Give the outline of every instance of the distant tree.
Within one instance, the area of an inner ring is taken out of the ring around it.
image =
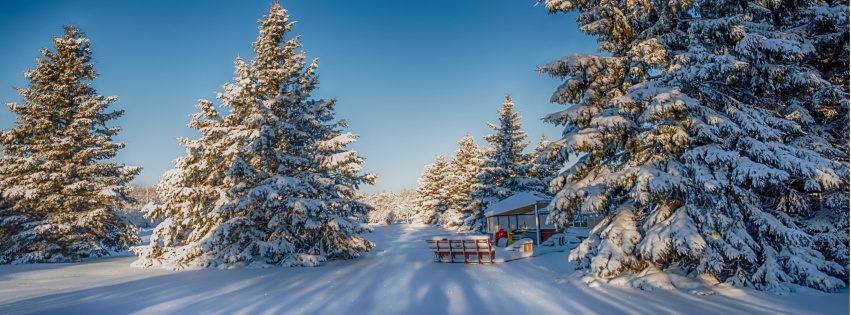
[[[562,167],[562,164],[555,159],[549,156],[550,143],[548,137],[542,133],[540,141],[531,155],[531,159],[533,162],[533,175],[547,190],[550,183],[558,174]]]
[[[447,196],[447,208],[440,217],[439,224],[446,228],[457,228],[462,225],[466,209],[472,199],[471,194],[475,186],[479,181],[477,177],[484,162],[484,153],[482,149],[474,143],[473,137],[469,135],[465,135],[459,142],[459,147],[455,151],[445,175]]]
[[[128,188],[128,194],[137,201],[133,204],[131,206],[139,208],[150,202],[155,201],[156,197],[156,190],[152,187],[148,187],[140,185],[129,185]]]
[[[413,223],[413,220],[416,213],[416,203],[417,193],[416,189],[408,189],[401,191],[398,195],[398,201],[395,207],[395,217],[399,220],[404,219],[407,224]]]
[[[123,250],[139,241],[133,228],[124,223],[114,212],[123,205],[133,201],[127,194],[125,185],[139,173],[142,168],[103,161],[114,157],[125,143],[112,141],[112,137],[120,131],[120,127],[110,127],[106,124],[122,116],[124,111],[107,111],[108,106],[118,98],[99,95],[90,84],[98,76],[93,67],[89,39],[75,26],[64,27],[64,37],[53,37],[54,51],[43,47],[35,69],[23,73],[29,81],[28,88],[17,88],[24,100],[24,104],[6,103],[7,108],[17,115],[17,124],[10,130],[0,131],[0,144],[2,151],[0,158],[0,192],[7,203],[5,207],[0,206],[0,263],[66,262],[77,261],[84,257],[109,255],[110,251]]]
[[[417,210],[414,220],[424,224],[437,224],[443,211],[448,208],[447,185],[446,175],[449,165],[443,156],[437,155],[433,164],[426,165],[418,181],[416,204]]]
[[[485,159],[484,164],[477,176],[478,182],[474,186],[464,219],[464,229],[475,230],[481,230],[485,227],[483,213],[492,204],[507,198],[518,192],[530,192],[545,195],[546,186],[538,180],[532,176],[534,166],[529,155],[522,152],[530,142],[525,141],[527,135],[521,128],[519,112],[513,111],[514,104],[509,94],[506,96],[502,109],[498,112],[500,116],[499,124],[485,123],[497,133],[484,136],[491,147],[485,148],[484,155]]]
[[[398,195],[391,192],[383,191],[378,193],[364,194],[357,194],[356,200],[364,204],[368,205],[373,209],[368,212],[368,221],[371,223],[379,223],[385,225],[390,225],[397,219],[396,210],[396,206],[399,201]]]
[[[317,59],[307,65],[298,37],[285,39],[293,24],[284,8],[275,2],[260,24],[260,35],[254,43],[254,56],[248,64],[237,58],[235,83],[225,85],[224,91],[217,96],[231,112],[221,118],[205,100],[198,105],[203,110],[192,123],[203,135],[198,141],[183,141],[188,153],[158,185],[164,202],[151,215],[167,218],[154,232],[151,245],[134,249],[141,257],[134,265],[179,268],[187,266],[313,266],[328,260],[355,258],[374,245],[358,235],[371,229],[365,224],[369,206],[354,200],[358,184],[374,183],[375,175],[360,173],[364,159],[345,147],[358,136],[342,132],[348,123],[334,120],[334,101],[312,100],[309,95],[318,86]],[[174,194],[182,190],[197,193],[197,197],[184,201],[187,196]]]
[[[400,221],[411,224],[411,220],[415,214],[415,200],[417,195],[415,190],[408,189],[398,193],[383,191],[376,193],[360,193],[356,194],[356,200],[372,207],[368,214],[369,222],[374,223],[379,223],[387,225]]]

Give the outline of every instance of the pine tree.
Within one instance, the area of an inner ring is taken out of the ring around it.
[[[539,142],[530,156],[531,161],[533,161],[534,167],[532,171],[534,178],[538,180],[546,189],[544,190],[547,191],[550,183],[558,174],[562,167],[555,159],[550,159],[548,154],[550,150],[550,142],[548,137],[543,133]]]
[[[426,166],[418,180],[417,195],[415,202],[417,210],[415,216],[414,221],[426,224],[438,224],[441,214],[448,208],[447,187],[446,175],[449,165],[443,156],[438,155],[433,163]]]
[[[77,261],[84,257],[108,255],[112,251],[125,249],[139,241],[133,228],[121,221],[115,211],[124,204],[133,201],[127,194],[125,185],[140,172],[140,168],[102,161],[114,157],[124,143],[111,141],[121,128],[106,126],[109,122],[122,116],[124,111],[106,111],[116,97],[99,95],[90,83],[98,76],[93,67],[89,39],[75,26],[64,27],[64,37],[53,37],[54,51],[43,47],[35,69],[26,71],[24,75],[29,81],[28,88],[16,89],[24,100],[24,104],[6,103],[7,108],[17,115],[18,124],[9,131],[0,131],[0,144],[3,154],[0,158],[0,191],[9,204],[0,210],[0,263],[62,262]]]
[[[441,216],[439,224],[446,228],[456,228],[462,226],[466,208],[472,200],[471,194],[474,186],[478,183],[478,175],[484,162],[484,152],[479,146],[475,145],[473,137],[468,134],[463,137],[458,143],[459,147],[455,150],[454,155],[450,160],[450,164],[447,170],[445,177],[448,182],[446,186],[447,190],[447,209]]]
[[[803,138],[799,140],[801,145],[839,162],[848,161],[849,143],[849,124],[851,120],[849,106],[849,38],[849,9],[847,1],[817,1],[809,3],[807,8],[801,12],[801,19],[809,22],[801,35],[813,45],[813,51],[804,55],[805,61],[819,72],[827,84],[821,84],[813,92],[813,99],[809,102],[805,102],[807,111],[791,112],[792,118],[803,123],[808,134],[816,134],[826,142],[813,141],[819,138]],[[803,227],[814,236],[817,248],[829,259],[838,262],[847,268],[849,264],[848,236],[849,232],[849,193],[848,181],[844,181],[839,187],[818,193],[808,192],[802,195],[806,198],[800,198],[811,204],[807,208],[819,210],[801,215]]]
[[[487,135],[483,138],[492,146],[485,149],[484,155],[485,159],[484,165],[477,177],[479,182],[473,186],[473,190],[464,221],[465,229],[474,230],[484,229],[483,212],[492,204],[507,198],[518,192],[532,192],[543,194],[546,186],[532,176],[532,170],[534,166],[529,155],[522,152],[529,143],[525,141],[527,135],[521,128],[519,112],[513,111],[514,104],[510,97],[507,93],[502,109],[498,111],[500,118],[499,125],[485,122],[492,129],[497,133]]]
[[[225,155],[229,146],[224,141],[228,129],[222,126],[222,118],[211,102],[206,100],[200,100],[197,106],[201,111],[193,115],[189,127],[198,130],[201,135],[199,139],[193,140],[183,138],[177,139],[186,149],[186,155],[175,160],[175,169],[165,173],[159,183],[154,186],[161,202],[155,204],[145,216],[154,219],[165,219],[153,230],[149,246],[140,246],[132,248],[141,258],[132,264],[138,267],[158,266],[170,269],[179,269],[191,266],[203,266],[200,257],[205,255],[204,247],[210,247],[211,231],[222,224],[221,208],[232,201],[230,187],[225,182],[228,162],[232,161],[233,151]]]
[[[819,252],[819,238],[800,225],[818,212],[815,203],[807,202],[805,195],[828,193],[848,186],[848,155],[811,146],[831,142],[809,128],[807,108],[819,107],[812,102],[813,91],[827,86],[819,73],[801,61],[811,50],[801,31],[812,25],[806,15],[807,2],[778,5],[761,2],[709,1],[656,4],[569,2],[555,0],[546,2],[551,11],[580,11],[581,30],[598,36],[611,57],[572,55],[542,67],[541,71],[567,80],[553,95],[553,102],[573,104],[569,109],[547,116],[546,121],[565,126],[564,137],[549,157],[564,160],[572,154],[582,155],[575,165],[552,182],[557,195],[551,206],[556,223],[569,223],[574,211],[601,212],[610,217],[593,229],[591,236],[569,255],[601,279],[652,266],[684,270],[692,275],[710,274],[727,281],[781,293],[790,290],[788,282],[830,291],[844,285],[838,277],[847,274],[847,266]],[[600,12],[631,12],[627,15],[601,15]],[[847,208],[837,211],[847,218]]]
[[[225,85],[224,92],[217,95],[230,113],[219,120],[202,100],[200,119],[194,123],[202,134],[198,142],[215,149],[219,159],[212,164],[218,169],[208,172],[210,178],[199,181],[176,180],[176,187],[166,177],[160,186],[165,186],[164,204],[152,215],[168,217],[164,223],[175,224],[175,218],[186,216],[181,208],[191,209],[190,216],[205,222],[201,227],[184,225],[185,218],[178,228],[157,227],[153,240],[172,240],[134,249],[141,256],[135,265],[180,268],[187,266],[220,267],[314,266],[324,261],[353,258],[372,248],[374,244],[357,235],[370,230],[365,223],[369,207],[354,200],[358,184],[374,183],[375,175],[360,173],[364,159],[345,147],[358,137],[342,130],[348,126],[345,120],[334,121],[334,101],[314,100],[309,95],[318,86],[317,59],[307,65],[298,37],[285,39],[293,25],[286,11],[276,2],[261,22],[260,34],[254,44],[254,56],[248,64],[237,58],[235,83]],[[187,156],[178,161],[176,174],[188,174],[193,165],[182,160],[211,166],[204,154],[193,148],[199,144],[186,142]],[[206,197],[183,202],[167,191],[180,189],[180,185],[196,188]],[[177,251],[180,255],[161,255]],[[201,238],[190,240],[187,235]]]

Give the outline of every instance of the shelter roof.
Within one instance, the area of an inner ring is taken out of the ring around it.
[[[531,193],[525,192],[520,192],[509,197],[487,208],[485,212],[485,217],[490,217],[500,215],[511,215],[529,213],[535,210],[536,204],[539,213],[549,213],[547,207],[551,200],[542,198]]]

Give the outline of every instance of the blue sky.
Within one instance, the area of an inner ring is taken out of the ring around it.
[[[496,122],[505,93],[511,93],[533,148],[543,132],[552,139],[560,135],[560,128],[541,122],[543,115],[563,109],[562,105],[549,103],[549,97],[561,81],[536,73],[536,67],[573,53],[596,53],[596,40],[579,32],[573,15],[547,14],[547,9],[531,0],[479,1],[359,1],[295,0],[280,2],[289,12],[308,58],[319,57],[320,88],[313,93],[315,98],[338,98],[337,117],[349,120],[349,131],[361,136],[351,147],[367,160],[364,170],[380,174],[377,185],[361,189],[367,191],[413,189],[423,168],[439,154],[449,157],[467,132],[484,145],[483,135],[493,132],[483,122]],[[22,72],[34,67],[41,47],[51,47],[50,35],[62,36],[61,25],[74,24],[88,34],[99,77],[93,84],[100,94],[119,96],[112,108],[126,110],[125,116],[112,123],[124,128],[115,139],[128,143],[115,159],[120,162],[145,168],[133,184],[148,185],[155,183],[163,172],[173,167],[171,161],[185,153],[175,138],[198,136],[186,126],[199,98],[214,99],[214,93],[233,78],[233,61],[238,54],[248,60],[252,55],[251,43],[257,36],[257,19],[267,12],[272,1],[33,1],[5,0],[0,3],[0,37],[0,102],[22,102],[14,88],[27,86]],[[4,108],[0,110],[0,129],[10,129],[15,121],[13,114]]]

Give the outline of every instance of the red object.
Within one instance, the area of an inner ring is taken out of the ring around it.
[[[507,236],[506,231],[502,228],[500,228],[495,234],[494,239],[494,243],[497,244],[499,240],[499,239],[508,237]]]

